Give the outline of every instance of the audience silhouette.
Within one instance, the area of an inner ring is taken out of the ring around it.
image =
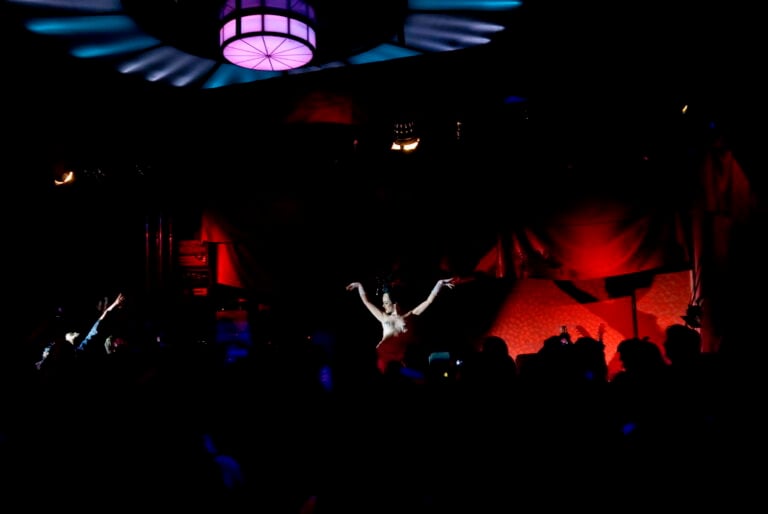
[[[430,358],[426,374],[408,378],[395,361],[385,373],[376,373],[376,359],[360,361],[374,371],[356,385],[337,380],[336,356],[310,338],[288,330],[255,347],[248,356],[231,362],[216,345],[190,339],[184,329],[166,331],[162,345],[149,320],[115,321],[141,315],[142,309],[122,309],[130,301],[121,293],[103,307],[82,341],[76,328],[62,325],[36,357],[14,345],[6,346],[4,406],[9,414],[0,426],[0,455],[9,496],[32,487],[45,487],[49,505],[96,507],[104,494],[125,499],[125,505],[207,506],[226,513],[251,510],[281,514],[333,514],[344,511],[428,514],[470,511],[483,514],[508,510],[526,500],[547,509],[566,496],[572,506],[593,507],[603,489],[662,500],[641,490],[687,476],[704,483],[717,468],[711,460],[725,457],[731,431],[722,430],[730,399],[717,355],[702,354],[700,332],[682,324],[667,327],[664,342],[628,337],[616,347],[623,369],[609,380],[603,342],[586,334],[572,342],[558,333],[544,339],[538,352],[522,365],[510,354],[508,342],[496,335],[484,335],[464,353],[438,352]],[[698,487],[677,485],[677,496],[705,494]],[[24,387],[25,401],[8,392],[13,385]]]

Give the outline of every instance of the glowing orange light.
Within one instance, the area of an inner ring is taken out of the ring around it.
[[[75,176],[73,171],[67,171],[62,173],[59,179],[54,179],[54,185],[59,186],[69,184],[75,181]]]

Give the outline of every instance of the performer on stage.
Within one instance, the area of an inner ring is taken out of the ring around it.
[[[363,286],[360,282],[353,282],[346,286],[347,291],[357,290],[364,305],[381,324],[382,328],[382,337],[376,348],[377,354],[377,366],[383,374],[392,363],[406,366],[407,352],[410,346],[417,342],[411,323],[414,316],[420,316],[434,301],[443,288],[453,288],[455,284],[455,278],[438,280],[428,297],[418,305],[405,313],[401,313],[399,305],[392,295],[392,291],[386,286],[382,288],[381,301],[383,307],[380,308],[370,301]]]

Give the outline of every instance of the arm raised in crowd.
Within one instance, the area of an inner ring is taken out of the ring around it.
[[[98,319],[94,323],[89,331],[76,348],[79,351],[85,351],[93,341],[103,336],[102,331],[102,322],[108,318],[114,311],[122,306],[125,300],[125,296],[121,293],[119,293],[113,302],[104,309]]]

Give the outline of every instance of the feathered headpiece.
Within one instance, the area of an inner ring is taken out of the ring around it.
[[[376,296],[381,296],[384,294],[392,294],[392,288],[393,284],[390,276],[385,277],[377,277],[376,280],[377,284],[376,291]]]

